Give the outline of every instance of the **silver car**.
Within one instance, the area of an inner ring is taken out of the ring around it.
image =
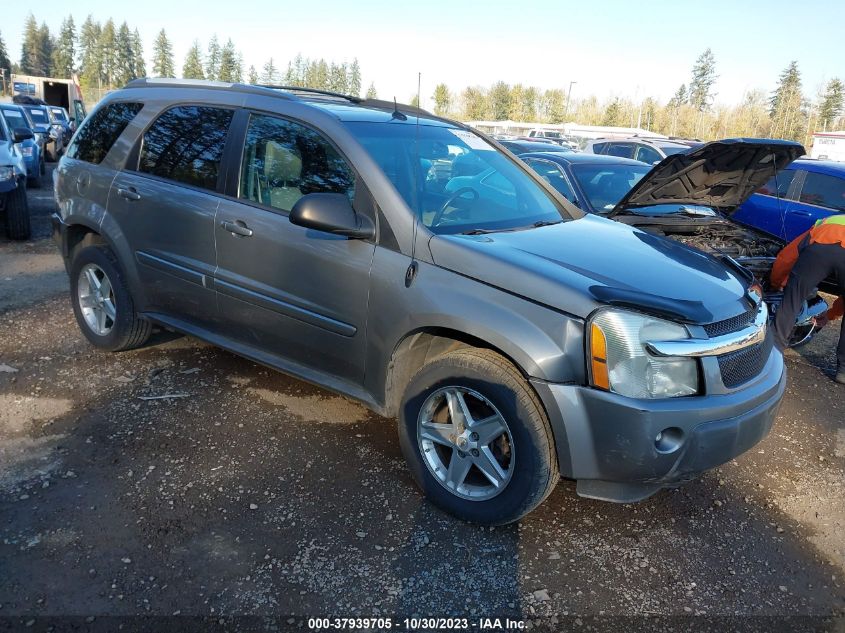
[[[580,211],[500,145],[465,126],[410,106],[314,91],[174,80],[138,80],[108,95],[80,127],[57,170],[55,233],[70,276],[71,303],[82,333],[100,350],[121,351],[145,344],[155,323],[196,337],[360,401],[388,419],[398,418],[399,444],[417,484],[433,503],[462,519],[493,525],[517,520],[543,502],[561,476],[576,479],[579,495],[619,502],[636,501],[736,457],[756,444],[770,430],[786,384],[782,354],[773,347],[760,292],[743,269],[687,246]],[[804,150],[798,144],[755,141],[731,165],[733,181],[756,183],[760,164],[781,169]]]

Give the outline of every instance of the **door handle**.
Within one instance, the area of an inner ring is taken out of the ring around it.
[[[132,201],[136,201],[141,199],[141,195],[136,191],[134,187],[130,187],[128,188],[118,188],[117,192],[119,196],[127,200]]]
[[[241,220],[233,221],[226,220],[221,223],[223,229],[235,235],[246,237],[249,237],[253,235],[253,230],[247,227],[245,223]]]
[[[794,210],[790,210],[789,213],[793,215],[804,217],[811,217],[811,213],[804,211]]]

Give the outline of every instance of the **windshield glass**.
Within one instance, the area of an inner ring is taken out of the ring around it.
[[[66,122],[69,120],[63,109],[59,108],[51,108],[51,111],[56,118],[61,121]]]
[[[13,130],[17,128],[24,128],[29,129],[29,125],[21,112],[14,110],[10,110],[2,109],[1,112],[10,130]]]
[[[416,125],[396,121],[387,123],[367,122],[347,122],[346,126],[379,165],[408,205],[421,219],[424,225],[437,234],[447,234],[527,228],[537,223],[562,221],[564,212],[547,192],[529,175],[481,137],[469,131],[448,126]]]
[[[579,164],[572,166],[572,170],[590,204],[597,212],[604,213],[610,212],[627,192],[650,171],[651,167],[647,165],[609,164]]]
[[[31,117],[36,124],[41,124],[45,125],[49,124],[49,120],[47,115],[45,111],[39,108],[28,108]]]

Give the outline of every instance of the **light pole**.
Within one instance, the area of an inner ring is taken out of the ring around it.
[[[566,102],[565,106],[564,119],[568,116],[568,112],[570,104],[571,93],[573,84],[577,84],[577,81],[570,81],[568,89]]]

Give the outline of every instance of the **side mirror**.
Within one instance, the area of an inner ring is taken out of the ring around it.
[[[312,193],[304,196],[295,203],[289,214],[290,223],[303,227],[356,239],[372,239],[375,235],[375,228],[371,220],[356,213],[346,195],[334,193]]]
[[[13,139],[15,143],[20,143],[26,140],[34,138],[34,134],[30,129],[22,127],[18,127],[13,129]]]

